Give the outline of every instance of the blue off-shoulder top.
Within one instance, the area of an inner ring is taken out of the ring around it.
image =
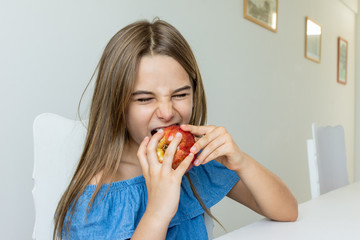
[[[63,239],[80,240],[93,240],[104,239],[113,240],[130,239],[134,232],[141,218],[145,211],[147,203],[147,191],[144,176],[138,176],[134,178],[109,184],[104,184],[100,190],[87,216],[88,203],[97,185],[88,185],[76,204],[70,227],[70,231],[66,233],[66,224],[64,224],[63,235]],[[188,180],[185,175],[182,180],[180,198],[178,209],[175,215],[169,225],[166,240],[188,240],[194,239],[199,240],[208,239],[204,218],[204,211],[192,191]],[[202,200],[208,209],[225,197],[239,179],[236,173],[228,169],[216,161],[212,161],[206,164],[194,167],[188,172],[189,176]]]

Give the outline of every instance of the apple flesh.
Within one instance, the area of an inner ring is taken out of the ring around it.
[[[163,161],[164,155],[167,148],[170,143],[169,138],[171,135],[173,139],[178,131],[182,134],[182,138],[181,141],[178,146],[173,159],[172,168],[175,169],[179,166],[182,161],[188,156],[190,152],[190,148],[194,145],[195,141],[195,139],[193,135],[189,132],[183,131],[178,125],[174,125],[163,129],[164,133],[163,137],[160,141],[158,145],[157,152],[158,159],[161,164]],[[193,166],[193,162],[191,164],[187,170],[188,171]],[[193,160],[195,160],[197,156],[194,156]]]

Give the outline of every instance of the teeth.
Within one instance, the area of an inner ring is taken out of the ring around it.
[[[153,135],[159,131],[160,129],[164,129],[162,128],[158,128],[151,131],[152,136]],[[177,123],[172,125],[171,126],[177,125],[181,125]]]

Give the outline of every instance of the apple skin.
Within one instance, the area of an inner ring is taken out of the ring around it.
[[[174,138],[177,132],[180,132],[182,135],[182,139],[178,146],[173,159],[172,168],[175,169],[179,166],[182,161],[189,155],[191,147],[195,144],[195,139],[193,135],[189,132],[183,131],[178,125],[174,125],[163,129],[164,133],[163,137],[160,141],[158,145],[157,152],[158,159],[161,164],[163,161],[164,154],[168,145],[172,142],[168,140],[171,135]],[[187,170],[187,171],[190,170],[193,165],[193,162],[192,162]],[[196,154],[193,159],[193,161],[196,159]]]

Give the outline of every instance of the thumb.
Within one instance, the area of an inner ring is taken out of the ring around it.
[[[186,172],[189,168],[191,164],[193,159],[194,159],[194,154],[192,153],[190,153],[180,164],[175,170],[175,171],[178,176],[178,177],[182,177]]]

